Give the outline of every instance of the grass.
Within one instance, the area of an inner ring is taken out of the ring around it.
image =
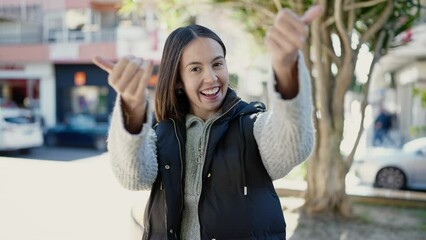
[[[291,211],[287,211],[288,221],[289,240],[337,240],[341,239],[350,240],[368,239],[383,240],[418,239],[425,239],[426,233],[426,209],[422,209],[409,207],[399,207],[373,203],[353,203],[354,214],[353,218],[342,218],[326,214],[317,216],[302,215],[294,216],[298,215]],[[290,225],[296,221],[296,224]]]
[[[419,219],[420,219],[421,223],[420,227],[419,228],[424,231],[426,231],[426,210],[419,210],[416,214]]]
[[[362,213],[356,216],[361,220],[361,221],[367,224],[371,224],[375,222],[373,220],[372,218],[368,213],[364,212],[365,213]]]

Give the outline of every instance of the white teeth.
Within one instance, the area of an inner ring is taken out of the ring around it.
[[[216,93],[219,89],[219,87],[216,87],[214,88],[202,91],[203,94],[207,95],[211,95]]]

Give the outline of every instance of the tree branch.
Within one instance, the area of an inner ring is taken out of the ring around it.
[[[351,46],[349,35],[343,23],[342,1],[343,0],[336,0],[334,6],[334,17],[338,35],[340,37],[344,52],[343,51],[341,56],[345,56],[345,54],[343,53],[349,53],[352,51]],[[347,58],[347,56],[345,62],[350,61],[351,57]]]
[[[352,10],[346,10],[349,11],[348,16],[348,20],[347,27],[348,31],[352,31],[350,30],[354,29],[355,19],[356,18],[355,13],[355,9],[350,9]],[[354,0],[350,0],[351,2],[352,4]]]
[[[370,7],[374,6],[378,4],[387,1],[385,0],[374,0],[366,2],[352,3],[344,6],[343,9],[344,10],[346,11],[353,10],[361,8]]]
[[[333,25],[335,22],[334,16],[330,16],[322,23],[327,27]]]
[[[335,64],[339,66],[341,65],[341,61],[339,57],[335,54],[335,52],[331,50],[331,49],[324,45],[322,45],[322,48],[327,55],[331,58],[334,63],[337,63]]]
[[[359,47],[366,42],[379,31],[388,20],[393,10],[394,5],[393,0],[387,0],[387,4],[386,7],[382,13],[372,26],[370,26],[368,30],[361,36],[360,40]]]
[[[352,164],[354,159],[355,154],[359,144],[362,134],[364,130],[365,112],[365,110],[368,104],[368,96],[371,80],[372,74],[376,65],[376,64],[380,59],[382,57],[381,53],[381,49],[383,48],[386,32],[385,31],[381,31],[381,32],[376,45],[372,62],[370,66],[368,78],[364,86],[363,91],[363,98],[361,102],[361,108],[360,106],[361,115],[361,119],[359,128],[355,142],[350,154],[349,154],[344,161],[348,172]],[[393,37],[389,37],[390,40]]]
[[[332,124],[331,121],[330,112],[328,106],[328,99],[330,98],[330,94],[327,94],[327,81],[329,81],[326,76],[324,64],[322,60],[322,51],[321,28],[321,19],[315,19],[312,24],[311,29],[311,42],[314,60],[312,66],[316,73],[314,78],[315,80],[315,99],[316,103],[315,106],[319,115],[316,117],[320,119],[317,124],[328,130]],[[325,132],[321,134],[326,134]]]
[[[348,71],[353,71],[354,67],[353,58],[354,53],[351,47],[351,42],[349,33],[345,31],[347,30],[344,25],[342,6],[342,0],[335,0],[334,5],[334,15],[337,32],[342,46],[342,63],[339,67],[339,76],[335,77],[340,80],[335,82],[335,87],[332,93],[333,99],[332,108],[334,112],[334,116],[337,116],[338,118],[343,117],[343,110],[340,106],[344,100],[344,95],[353,78],[349,77],[342,76],[342,74],[347,74]]]

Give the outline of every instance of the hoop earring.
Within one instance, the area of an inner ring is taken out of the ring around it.
[[[183,88],[178,88],[176,89],[176,93],[179,97],[180,96],[184,94]]]

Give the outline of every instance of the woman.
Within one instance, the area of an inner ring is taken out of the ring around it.
[[[151,190],[150,199],[145,210],[144,239],[285,239],[285,223],[279,199],[271,181],[284,177],[290,170],[308,157],[313,147],[312,105],[310,93],[310,80],[302,59],[298,52],[308,34],[306,25],[322,13],[322,7],[314,6],[300,17],[288,10],[280,11],[264,42],[272,54],[272,60],[275,77],[269,85],[271,110],[266,111],[262,104],[256,103],[249,104],[241,100],[229,86],[229,77],[225,59],[226,49],[220,38],[209,29],[196,25],[179,28],[172,32],[166,41],[161,63],[155,99],[155,114],[158,124],[153,126],[148,116],[150,111],[145,92],[148,80],[152,73],[152,63],[130,56],[124,58],[114,64],[98,56],[94,62],[109,73],[109,84],[119,93],[113,113],[108,140],[108,146],[115,174],[124,187],[134,190]]]

